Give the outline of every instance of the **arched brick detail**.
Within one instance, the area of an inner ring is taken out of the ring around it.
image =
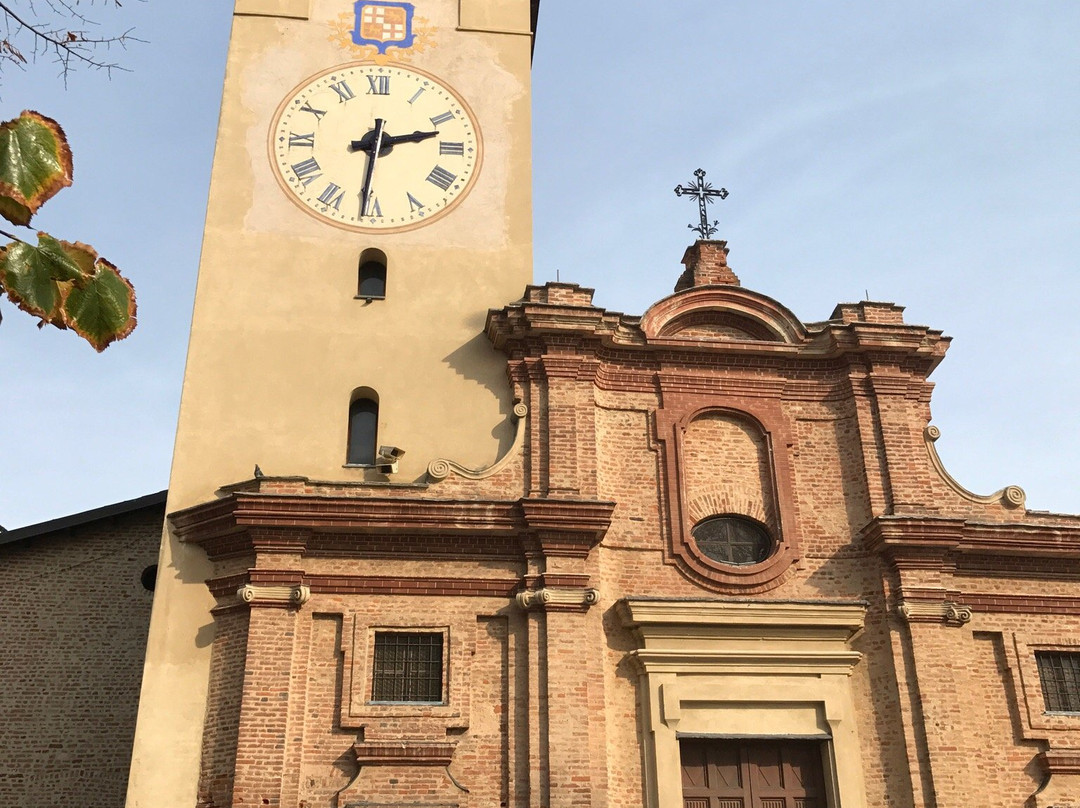
[[[747,594],[767,591],[780,585],[792,575],[800,555],[793,494],[793,471],[791,466],[792,432],[776,400],[745,396],[735,397],[716,392],[682,390],[661,380],[663,406],[656,413],[657,434],[661,449],[662,475],[667,494],[664,503],[671,563],[704,588],[728,594]],[[761,442],[762,461],[766,466],[761,492],[725,488],[720,482],[712,486],[692,485],[691,465],[701,459],[693,457],[693,447],[687,445],[687,432],[697,420],[718,416],[757,432]],[[722,513],[743,514],[768,526],[777,542],[777,550],[761,564],[742,566],[725,565],[703,556],[694,543],[690,531],[701,518]]]

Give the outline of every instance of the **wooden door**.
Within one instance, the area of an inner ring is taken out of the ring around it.
[[[680,741],[684,808],[826,808],[820,742],[783,740],[688,739]]]

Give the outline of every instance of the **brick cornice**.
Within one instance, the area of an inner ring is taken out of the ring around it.
[[[1080,569],[1080,523],[1051,525],[1006,523],[996,524],[928,516],[881,516],[872,521],[861,533],[867,547],[886,556],[899,568],[932,568],[955,564],[962,558],[979,557],[980,569],[992,574],[999,566],[1002,571],[1011,571],[1016,559],[1052,559],[1062,562],[1077,562],[1073,565]]]
[[[605,501],[531,498],[520,500],[528,533],[534,548],[547,556],[584,558],[603,538],[610,526],[615,503]]]
[[[417,740],[396,740],[388,742],[356,742],[352,749],[358,763],[362,766],[380,765],[409,766],[421,766],[426,765],[443,767],[451,765],[457,742]]]
[[[520,505],[514,501],[473,501],[435,500],[403,497],[317,496],[302,494],[272,494],[234,491],[225,497],[168,515],[179,540],[202,546],[212,559],[268,551],[285,551],[305,554],[348,555],[358,552],[375,556],[398,555],[407,547],[412,555],[485,553],[494,555],[520,557],[517,538],[525,527]],[[426,540],[406,543],[402,540],[412,537]],[[427,541],[437,535],[439,542]]]
[[[1052,775],[1057,774],[1080,775],[1080,749],[1053,749],[1037,754],[1037,759],[1046,772]]]
[[[201,545],[212,559],[264,552],[287,552],[303,555],[393,557],[408,554],[411,558],[474,555],[520,559],[524,550],[539,551],[547,555],[583,558],[600,542],[609,527],[615,504],[608,501],[528,498],[517,501],[469,501],[379,497],[290,495],[235,491],[223,498],[174,513],[168,516],[180,541]]]

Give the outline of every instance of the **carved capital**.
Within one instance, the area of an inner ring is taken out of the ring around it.
[[[937,601],[903,600],[897,606],[898,613],[909,622],[941,622],[951,626],[962,626],[972,619],[972,608],[948,600]]]
[[[306,585],[285,585],[273,586],[255,585],[250,583],[242,586],[237,590],[236,595],[241,602],[253,606],[264,606],[284,608],[292,607],[297,609],[309,600],[311,593],[310,588]]]
[[[599,591],[594,588],[562,588],[547,587],[539,589],[522,591],[516,595],[516,602],[519,607],[525,610],[562,611],[585,611],[599,601]]]

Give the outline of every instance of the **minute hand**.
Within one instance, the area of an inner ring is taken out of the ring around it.
[[[386,149],[400,143],[413,142],[419,142],[434,137],[440,133],[437,131],[424,132],[416,131],[410,134],[399,135],[395,136],[391,135],[383,135],[381,142],[382,149]],[[352,148],[355,150],[365,150],[369,145],[363,141],[352,141]]]

